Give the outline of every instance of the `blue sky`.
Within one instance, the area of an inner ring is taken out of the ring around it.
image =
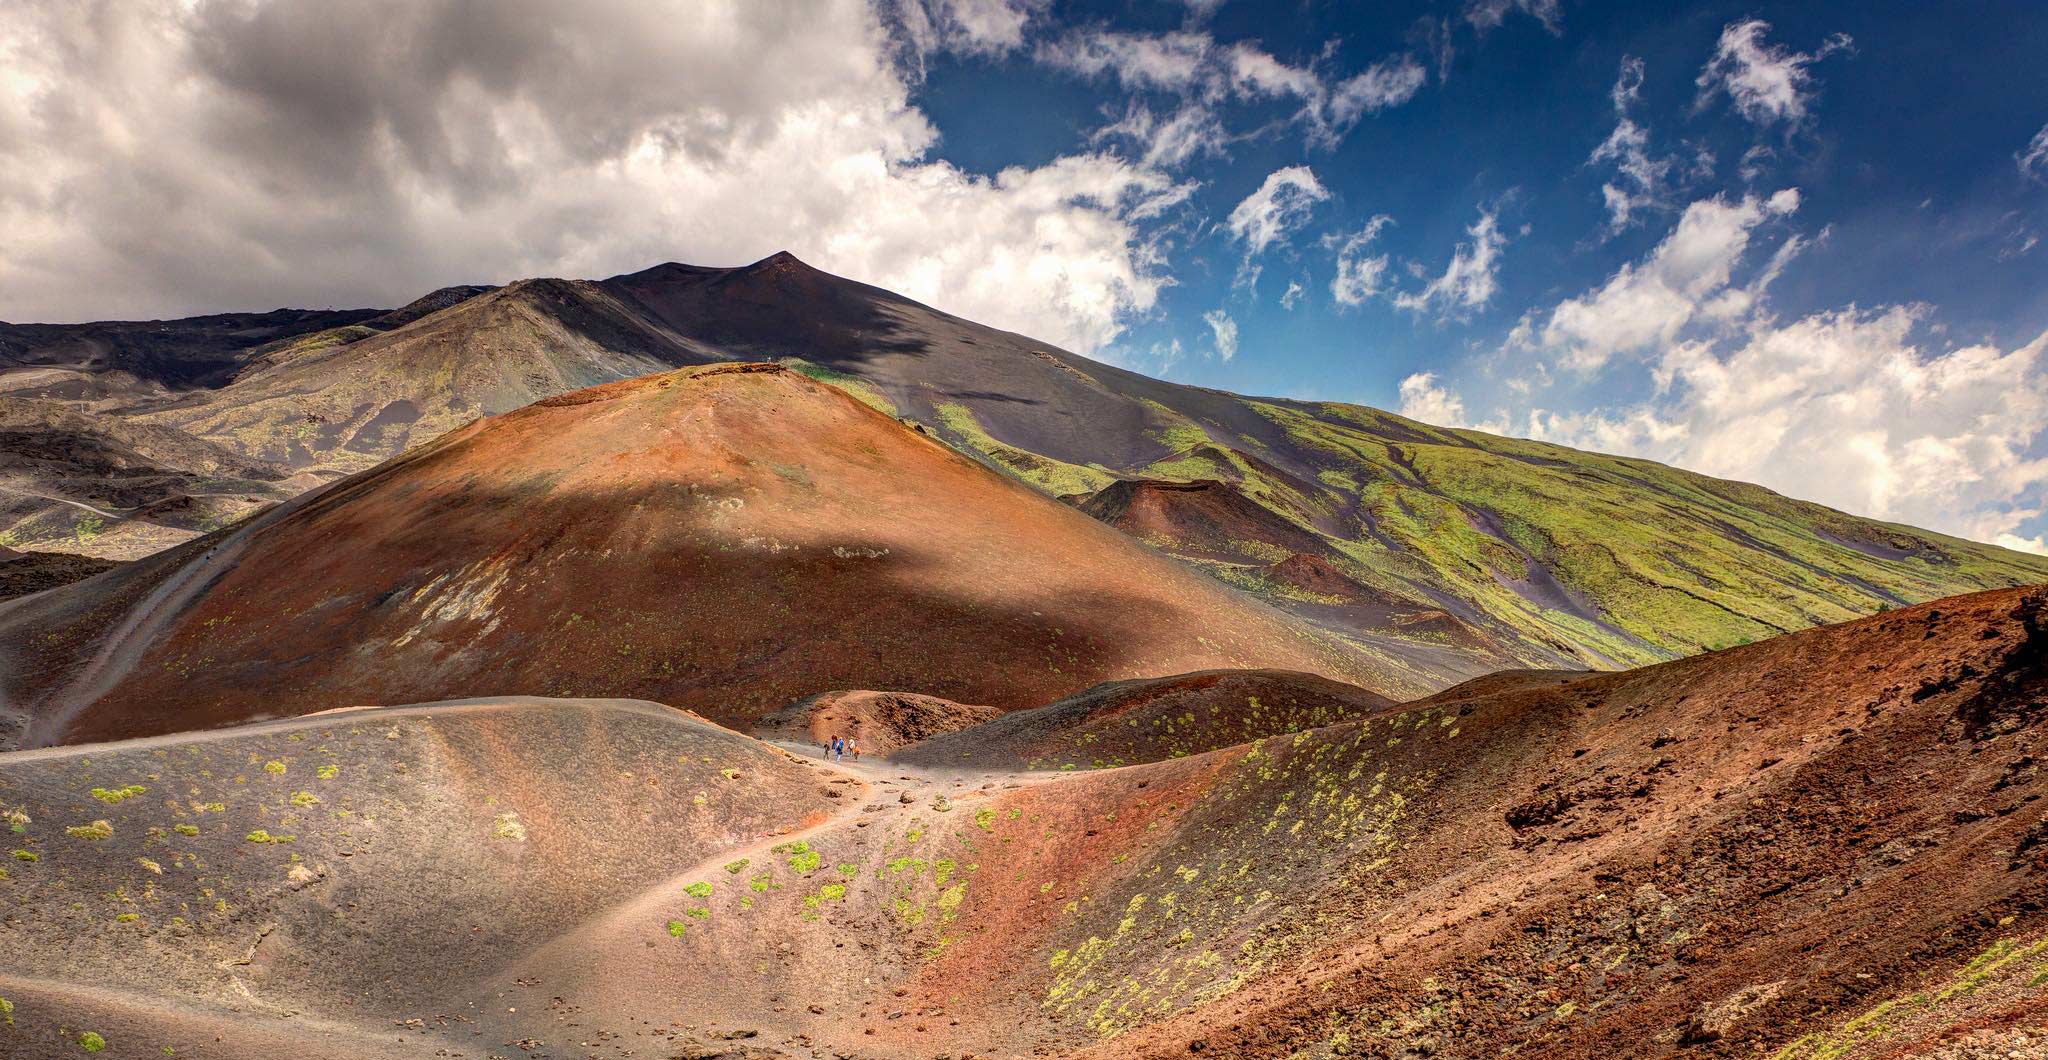
[[[2024,342],[2048,324],[2048,253],[2016,249],[2048,216],[2048,195],[2014,160],[2048,116],[2048,16],[2032,5],[1972,5],[1960,15],[1939,5],[1696,4],[1675,15],[1636,4],[1558,4],[1551,27],[1517,10],[1484,32],[1461,18],[1456,4],[1294,5],[1279,19],[1267,5],[1222,3],[1208,19],[1191,21],[1183,3],[1058,5],[1044,20],[1044,38],[1079,29],[1165,34],[1192,28],[1223,46],[1247,44],[1333,80],[1408,54],[1427,67],[1428,79],[1407,101],[1366,116],[1332,146],[1312,142],[1290,99],[1225,101],[1216,108],[1229,142],[1176,170],[1201,185],[1162,228],[1172,227],[1171,287],[1153,319],[1137,320],[1113,350],[1143,364],[1153,344],[1178,338],[1189,351],[1213,346],[1201,314],[1222,306],[1239,325],[1239,354],[1230,360],[1187,356],[1169,374],[1206,385],[1391,403],[1406,371],[1439,367],[1454,346],[1498,343],[1522,311],[1584,291],[1656,245],[1688,201],[1756,189],[1799,188],[1798,230],[1830,233],[1771,289],[1784,313],[1854,304],[1932,302],[1955,335]],[[1042,164],[1082,148],[1133,101],[1165,113],[1186,97],[1172,90],[1128,91],[1111,76],[1080,76],[1025,50],[991,58],[946,54],[933,58],[915,99],[940,131],[939,154],[978,172]],[[1328,294],[1335,258],[1317,242],[1389,215],[1376,250],[1439,271],[1469,224],[1490,208],[1507,231],[1494,298],[1451,321],[1395,309],[1388,300],[1337,308]],[[1723,94],[1702,101],[1697,80],[1725,26],[1760,17],[1767,44],[1810,55],[1841,34],[1849,45],[1810,64],[1803,122],[1746,120]],[[1686,177],[1628,228],[1612,233],[1601,190],[1616,170],[1588,159],[1617,125],[1611,94],[1626,59],[1643,63],[1641,98],[1630,114],[1649,133],[1651,154],[1685,156]],[[1244,247],[1218,224],[1275,169],[1306,165],[1328,193],[1280,247],[1267,250],[1256,286],[1236,284]],[[1448,35],[1452,56],[1441,68],[1424,40]],[[1307,295],[1289,312],[1278,303],[1291,281]],[[1745,180],[1743,154],[1769,148]],[[1702,149],[1713,156],[1705,173],[1693,168]]]
[[[1867,514],[2043,552],[2048,545],[2048,63],[2048,15],[2038,3],[1647,4],[1528,0],[1268,4],[1239,0],[819,0],[801,5],[734,0],[361,0],[313,5],[262,0],[15,0],[0,17],[0,320],[137,318],[298,305],[397,305],[443,284],[619,274],[665,260],[732,266],[782,250],[970,318],[1180,381],[1256,393],[1363,402],[1434,421],[1649,457]]]
[[[1592,372],[1557,371],[1554,348],[1510,341],[1525,319],[1541,327],[1559,304],[1597,290],[1669,237],[1691,203],[1764,199],[1794,189],[1797,209],[1761,210],[1732,282],[1753,283],[1788,240],[1797,243],[1750,312],[1783,323],[1858,307],[1866,318],[1894,306],[1910,311],[1905,347],[1930,360],[1955,347],[1984,344],[2009,353],[2048,329],[2048,173],[2022,163],[2034,137],[2048,124],[2048,17],[2037,5],[1220,4],[1209,14],[1180,4],[1058,4],[1035,20],[1024,47],[994,55],[943,53],[930,58],[915,99],[940,132],[937,150],[961,165],[994,172],[1105,145],[1130,157],[1143,157],[1144,140],[1103,135],[1136,106],[1158,118],[1194,107],[1214,117],[1210,138],[1186,160],[1168,168],[1196,187],[1148,227],[1172,280],[1102,355],[1171,379],[1250,392],[1401,406],[1403,381],[1423,374],[1462,405],[1463,421],[1771,479],[1775,465],[1800,459],[1796,448],[1715,459],[1710,447],[1658,444],[1640,431],[1531,428],[1531,410],[1555,415],[1621,416],[1674,401],[1653,348]],[[1839,481],[1841,462],[1775,471],[1778,485],[1803,495],[1993,538],[2038,544],[2039,472],[2023,470],[2044,455],[2038,409],[2005,409],[1983,399],[1941,410],[1951,418],[2014,415],[2002,458],[2021,480],[1988,485],[1974,523],[1971,497]],[[1335,135],[1321,134],[1294,95],[1263,96],[1230,79],[1230,48],[1252,48],[1329,86],[1380,65],[1413,63],[1423,74],[1402,98],[1386,100]],[[1197,75],[1184,84],[1139,83],[1113,65],[1087,70],[1068,56],[1088,37],[1201,38],[1221,88]],[[1255,251],[1228,223],[1233,211],[1275,172],[1303,166],[1317,188],[1264,250]],[[1498,240],[1484,294],[1449,302],[1415,300],[1492,216]],[[1377,293],[1347,305],[1332,294],[1343,241],[1385,218],[1358,257],[1384,260]],[[1794,414],[1814,422],[1856,392],[1855,370]],[[1624,172],[1632,136],[1603,152],[1625,117],[1640,134],[1636,157],[1656,179],[1634,183]],[[1941,472],[1904,456],[1918,437],[1898,437],[1885,470],[1893,478]],[[1672,341],[1753,338],[1754,328],[1686,327]],[[1896,328],[1877,328],[1869,364],[1896,350]],[[1973,423],[1930,424],[1936,440],[1961,442]],[[1223,313],[1236,333],[1231,356],[1208,321]],[[1624,218],[1602,192],[1617,186],[1632,202]],[[1445,417],[1443,401],[1413,400],[1411,410]],[[2039,369],[2003,377],[2040,387]],[[1548,366],[1547,383],[1528,387],[1531,372]]]

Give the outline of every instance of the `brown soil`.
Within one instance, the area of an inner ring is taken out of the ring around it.
[[[964,704],[912,693],[855,690],[830,692],[807,698],[763,717],[753,729],[758,738],[824,746],[835,736],[856,739],[862,754],[884,755],[936,736],[973,727],[1003,715],[997,708]]]
[[[615,695],[669,702],[740,727],[791,701],[832,688],[901,688],[1006,710],[1035,706],[1102,681],[1214,667],[1276,666],[1374,682],[1371,664],[1327,646],[1295,620],[1164,558],[1048,497],[993,473],[834,389],[770,364],[681,370],[577,392],[469,426],[374,470],[265,514],[153,568],[157,576],[80,587],[102,604],[39,597],[0,615],[0,641],[37,647],[17,658],[10,705],[29,707],[36,744],[201,728],[364,701],[420,701],[478,692]]]
[[[0,599],[10,599],[77,582],[122,565],[115,561],[62,553],[27,552],[14,554],[9,550],[10,554],[0,557]]]
[[[1100,1048],[1101,1056],[1396,1056],[1413,1049],[1443,1056],[1752,1056],[1802,1041],[1787,1057],[1914,1055],[1902,1042],[1939,1040],[1941,1028],[2038,1026],[2048,972],[2043,897],[2048,891],[2041,757],[2048,751],[2048,592],[2036,589],[1982,593],[1637,671],[1559,683],[1520,674],[1492,695],[1436,697],[1390,734],[1334,727],[1280,752],[1260,773],[1328,774],[1369,749],[1364,774],[1405,797],[1371,864],[1329,858],[1358,839],[1285,868],[1274,850],[1260,856],[1258,886],[1275,891],[1277,907],[1255,918],[1291,941],[1245,990]],[[1235,817],[1293,819],[1267,783],[1241,790]],[[1209,820],[1187,833],[1186,854],[1225,847],[1250,826]],[[1858,1015],[1890,1000],[1891,1017],[1857,1022]],[[1115,909],[1122,895],[1095,891],[1095,903]],[[1305,818],[1328,841],[1328,822]]]

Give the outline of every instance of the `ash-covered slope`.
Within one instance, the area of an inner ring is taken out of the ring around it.
[[[426,1056],[421,1041],[436,1033],[471,1056],[506,1052],[506,1040],[557,1033],[557,1012],[496,974],[524,953],[573,929],[581,916],[632,897],[740,842],[817,823],[843,803],[813,768],[774,749],[653,702],[504,699],[372,709],[84,749],[0,755],[0,818],[6,818],[7,957],[0,961],[0,992],[14,1007],[0,1034],[0,1058],[77,1056],[83,1031],[103,1038],[109,1056],[357,1058]],[[520,1029],[481,1042],[470,1032],[491,1015]]]
[[[260,346],[322,331],[365,324],[384,313],[376,309],[328,311],[281,309],[270,312],[222,314],[166,321],[114,321],[71,324],[11,324],[0,320],[0,393],[75,400],[107,396],[134,396],[152,390],[176,390],[220,385],[228,380]]]
[[[829,387],[771,363],[688,369],[566,394],[459,430],[377,468],[172,553],[58,591],[0,606],[0,643],[8,649],[7,697],[35,745],[167,732],[372,701],[416,701],[480,693],[605,695],[657,699],[739,726],[802,696],[837,688],[899,688],[1009,709],[1036,705],[1104,680],[1231,665],[1310,670],[1391,689],[1427,685],[1426,678],[1329,645],[1302,624],[972,461]]]
[[[541,398],[706,359],[680,356],[676,344],[594,284],[559,280],[530,280],[465,295],[444,308],[394,312],[406,322],[388,331],[344,341],[322,341],[326,335],[268,350],[225,387],[143,409],[134,415],[324,479],[359,471],[476,419],[519,408]]]
[[[206,402],[239,376],[381,334],[489,290],[481,287],[452,287],[431,293],[398,310],[278,311],[162,321],[0,326],[0,541],[17,547],[130,560],[170,547],[292,496],[331,476],[301,475],[264,457],[246,434],[203,439],[149,411]],[[294,435],[310,434],[311,423],[301,416],[287,425]]]
[[[108,559],[138,559],[244,517],[257,508],[292,497],[306,487],[280,466],[242,456],[231,448],[197,439],[175,428],[89,411],[55,400],[0,397],[0,522],[7,542],[26,549],[40,548]]]

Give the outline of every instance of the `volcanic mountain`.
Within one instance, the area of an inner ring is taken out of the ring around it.
[[[795,699],[833,688],[898,688],[1005,709],[1037,705],[1104,680],[1218,667],[1270,666],[1324,673],[1391,690],[1429,688],[1428,676],[1327,643],[1302,624],[947,448],[833,388],[771,363],[684,369],[562,395],[455,431],[392,461],[180,548],[61,590],[0,604],[0,640],[7,648],[8,705],[34,745],[169,732],[376,701],[409,702],[481,693],[615,696],[658,700],[740,726]],[[1482,668],[1445,652],[1438,669]]]
[[[1675,1056],[1812,1059],[2035,1057],[2048,998],[2048,591],[1977,593],[1638,670],[1570,679],[1517,673],[1401,707],[1300,674],[1203,674],[1101,689],[1045,713],[1076,746],[1102,746],[1130,721],[1173,720],[1174,740],[1129,743],[1135,765],[1022,772],[917,758],[973,731],[929,740],[898,760],[837,765],[793,755],[653,703],[502,700],[337,712],[214,732],[0,756],[0,812],[12,825],[6,928],[17,941],[0,979],[13,1023],[0,1029],[0,1055],[45,1058],[104,1041],[111,1055],[291,1056],[874,1057],[1326,1058],[1343,1056],[1616,1060]],[[1283,695],[1284,710],[1207,709],[1238,697]],[[994,747],[1026,714],[989,722]]]
[[[667,264],[597,282],[547,279],[437,293],[406,310],[353,322],[330,317],[223,323],[14,327],[38,345],[0,364],[0,386],[122,342],[101,360],[145,382],[91,405],[90,414],[176,430],[294,478],[211,490],[223,515],[366,468],[472,420],[588,385],[683,365],[771,359],[833,384],[993,468],[1051,494],[1115,511],[1124,492],[1156,500],[1150,543],[1329,631],[1447,683],[1472,671],[1430,671],[1443,648],[1489,655],[1497,666],[1628,666],[1746,642],[1951,593],[2048,580],[2048,560],[1830,510],[1754,487],[1635,460],[1424,424],[1361,406],[1236,395],[1156,380],[968,321],[778,254],[740,269]],[[85,510],[40,501],[15,527],[17,547],[95,551],[74,529]],[[1301,588],[1298,575],[1334,573],[1360,590],[1334,594]],[[211,522],[160,520],[146,535],[199,534]],[[1312,557],[1331,571],[1267,570],[1295,554]],[[91,504],[57,488],[22,487]]]

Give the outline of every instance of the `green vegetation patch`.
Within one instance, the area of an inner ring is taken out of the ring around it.
[[[863,378],[796,357],[785,357],[780,362],[786,367],[807,377],[837,388],[865,404],[893,418],[898,415],[897,408],[881,390]]]
[[[794,871],[801,875],[815,871],[822,865],[822,854],[812,849],[806,841],[799,840],[789,843],[781,844],[773,848],[773,852],[787,855],[787,864]]]
[[[1771,1060],[1838,1060],[1867,1045],[1881,1042],[1915,1018],[1939,1013],[1952,1002],[1976,992],[1994,981],[2023,981],[2032,987],[2048,969],[2048,938],[2027,944],[2008,938],[1999,940],[1970,961],[1942,986],[1889,999],[1829,1030],[1802,1036],[1776,1053]]]
[[[987,433],[969,408],[958,403],[940,403],[935,406],[945,428],[967,445],[1019,478],[1055,496],[1090,493],[1109,485],[1117,476],[1098,465],[1083,466],[1065,462],[1002,443]]]
[[[109,820],[100,819],[85,825],[66,828],[67,835],[77,838],[94,841],[98,841],[111,838],[115,832]]]

